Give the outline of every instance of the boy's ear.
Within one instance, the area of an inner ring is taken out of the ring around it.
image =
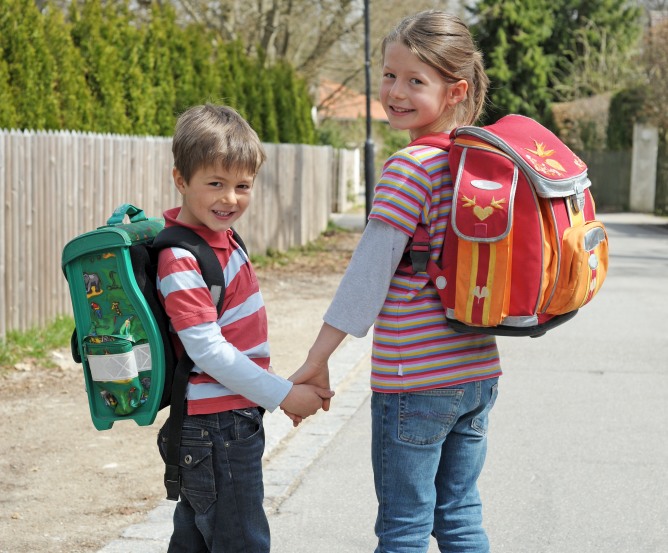
[[[172,172],[174,183],[179,193],[183,194],[187,185],[185,180],[178,169],[174,167]]]
[[[449,105],[453,106],[459,103],[464,100],[467,96],[468,86],[468,82],[463,79],[449,85],[447,93],[447,99]]]

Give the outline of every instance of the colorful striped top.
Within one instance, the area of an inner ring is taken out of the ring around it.
[[[496,341],[494,336],[454,332],[447,324],[442,303],[426,272],[408,275],[398,271],[392,278],[388,294],[374,327],[371,385],[374,391],[385,392],[415,391],[455,385],[499,376],[501,371]],[[390,225],[411,237],[418,223],[423,221],[429,229],[433,260],[439,259],[451,208],[453,191],[447,152],[428,146],[410,146],[395,153],[386,163],[376,190],[370,217]]]

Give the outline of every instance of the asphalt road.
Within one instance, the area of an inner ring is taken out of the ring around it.
[[[494,553],[668,553],[668,290],[668,219],[632,214],[603,215],[609,234],[611,255],[609,275],[599,295],[571,321],[540,338],[499,338],[504,374],[500,380],[500,396],[491,416],[488,460],[480,484],[486,524]],[[303,553],[317,551],[344,553],[372,552],[375,546],[373,527],[376,505],[372,482],[369,447],[369,403],[367,398],[304,476],[300,484],[271,517],[274,553]],[[328,416],[336,416],[336,402]],[[431,553],[439,550],[432,542]]]

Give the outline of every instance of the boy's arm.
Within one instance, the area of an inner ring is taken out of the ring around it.
[[[328,388],[319,387],[313,384],[296,384],[260,367],[244,354],[223,338],[217,323],[206,323],[186,328],[178,333],[186,351],[197,366],[227,388],[243,396],[271,412],[279,406],[303,417],[311,415],[321,408],[323,403],[334,395]]]
[[[261,368],[246,355],[224,339],[217,323],[213,322],[195,325],[178,331],[178,335],[186,351],[197,367],[229,389],[245,397],[263,407],[269,411],[273,411],[286,398],[292,387],[292,383],[285,379]]]
[[[321,390],[311,385],[300,385],[298,391],[289,381],[261,368],[246,354],[225,339],[217,322],[217,313],[196,261],[191,254],[183,255],[175,248],[170,251],[164,250],[160,252],[158,271],[158,287],[164,299],[165,309],[186,351],[197,367],[232,391],[245,397],[270,411],[284,403],[305,416],[312,414],[323,405],[321,397],[331,397],[329,390]],[[267,344],[259,344],[255,347],[262,349]],[[263,356],[265,352],[257,350],[258,355]]]

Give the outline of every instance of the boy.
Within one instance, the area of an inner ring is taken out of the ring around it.
[[[219,318],[195,258],[188,252],[178,248],[168,248],[160,252],[158,271],[158,287],[172,326],[178,335],[177,349],[185,348],[195,364],[189,379],[180,453],[181,491],[174,515],[174,529],[168,552],[264,553],[269,551],[269,527],[263,507],[262,456],[264,449],[263,408],[272,411],[277,407],[306,416],[315,413],[333,392],[310,385],[296,385],[270,372],[266,313],[256,276],[245,253],[233,240],[230,228],[249,207],[255,176],[266,158],[260,140],[245,120],[231,108],[208,104],[188,109],[177,121],[172,147],[174,157],[173,180],[182,198],[182,206],[164,212],[166,226],[182,225],[197,231],[213,248],[225,272],[226,290],[223,315]]]

